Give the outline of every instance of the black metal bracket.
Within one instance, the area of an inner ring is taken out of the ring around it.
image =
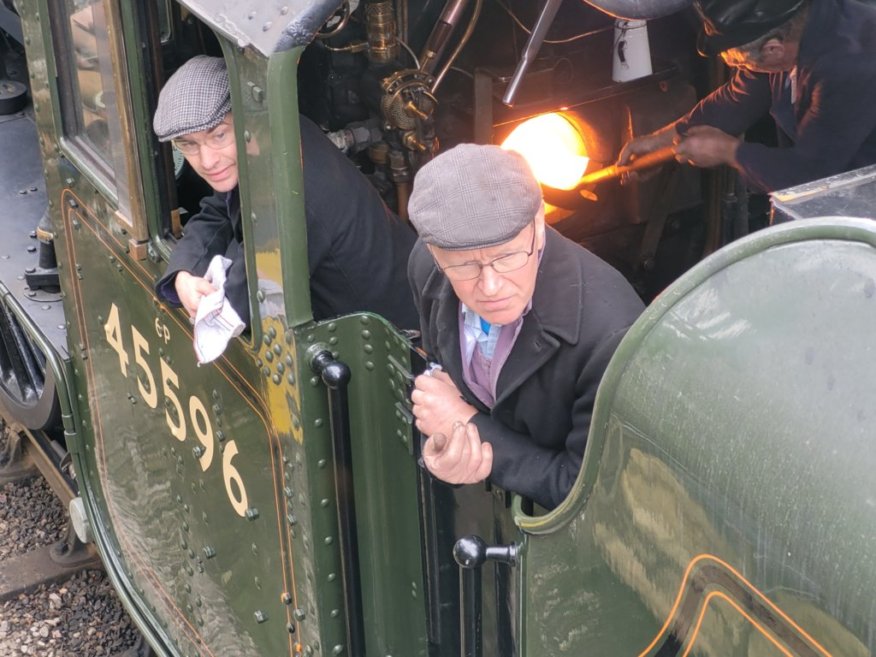
[[[464,657],[482,657],[482,573],[481,568],[488,560],[515,566],[518,561],[518,548],[515,544],[500,546],[488,546],[484,540],[474,535],[461,538],[454,544],[453,555],[460,568],[460,633],[461,637],[460,654]]]
[[[68,518],[64,538],[51,545],[49,552],[50,559],[63,567],[79,569],[88,568],[101,568],[101,561],[94,547],[84,543],[77,537],[72,521]]]

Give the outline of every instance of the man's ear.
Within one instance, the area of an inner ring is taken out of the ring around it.
[[[535,218],[536,244],[536,248],[539,249],[543,248],[545,241],[545,225],[546,227],[545,214],[546,210],[544,202],[542,202],[541,206]]]
[[[777,37],[772,37],[760,47],[761,60],[764,65],[777,65],[784,61],[786,53],[786,43]]]

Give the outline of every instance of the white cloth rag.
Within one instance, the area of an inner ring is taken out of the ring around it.
[[[226,271],[233,261],[220,255],[215,255],[211,261],[204,276],[217,290],[203,297],[198,306],[194,323],[194,348],[199,365],[211,362],[222,355],[232,337],[238,336],[244,329],[244,323],[225,297],[224,288],[226,280]]]

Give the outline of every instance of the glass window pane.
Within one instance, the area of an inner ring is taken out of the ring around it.
[[[73,90],[78,99],[77,108],[77,134],[85,139],[107,164],[111,164],[110,133],[108,122],[107,101],[111,100],[113,91],[111,64],[106,36],[107,32],[102,2],[98,0],[68,0],[70,10],[70,25],[74,53]]]
[[[70,106],[65,108],[65,133],[83,147],[89,157],[101,164],[95,172],[106,180],[116,192],[122,216],[127,219],[129,204],[127,184],[125,149],[129,147],[124,138],[116,98],[112,50],[109,34],[114,31],[109,29],[104,0],[64,0],[69,17],[68,24],[72,57],[68,53]]]
[[[173,31],[172,14],[169,5],[169,0],[158,0],[159,37],[162,44],[168,43],[173,37]]]

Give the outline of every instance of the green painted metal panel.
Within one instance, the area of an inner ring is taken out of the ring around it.
[[[526,654],[750,655],[759,654],[869,655],[873,652],[876,609],[876,500],[873,385],[876,365],[872,328],[876,323],[876,223],[837,219],[783,226],[765,231],[728,247],[702,263],[665,292],[630,331],[613,360],[600,391],[584,469],[571,500],[541,520],[518,516],[518,521],[529,533],[520,584],[525,597],[522,619]]]
[[[240,340],[225,359],[211,367],[194,367],[191,327],[178,312],[169,313],[153,301],[150,274],[124,258],[123,247],[81,201],[67,195],[64,216],[68,260],[76,265],[70,293],[77,309],[74,334],[83,347],[76,359],[84,447],[83,482],[99,516],[97,525],[109,535],[129,590],[137,593],[141,604],[165,620],[165,641],[184,654],[202,645],[210,652],[289,652],[290,637],[284,625],[291,620],[291,609],[282,602],[283,593],[293,590],[294,571],[283,526],[281,446],[257,384],[259,377]]]
[[[840,215],[847,217],[870,217],[873,213],[873,204],[876,199],[876,164],[859,169],[842,173],[819,180],[771,193],[772,219],[777,222]]]
[[[388,323],[376,315],[361,314],[342,318],[304,329],[299,338],[310,354],[318,344],[328,349],[352,369],[349,391],[357,534],[362,587],[362,618],[365,630],[366,655],[426,655],[426,600],[421,552],[416,470],[411,439],[412,417],[407,393],[410,382],[410,343]],[[305,442],[309,441],[314,429],[326,431],[328,422],[305,422]],[[315,455],[307,461],[311,470],[319,472],[326,468],[325,456]],[[336,542],[337,523],[333,515],[328,525]],[[323,397],[326,393],[323,384],[314,382],[313,390]],[[302,399],[307,408],[319,406],[316,399]],[[332,504],[337,502],[332,492],[330,499]]]

